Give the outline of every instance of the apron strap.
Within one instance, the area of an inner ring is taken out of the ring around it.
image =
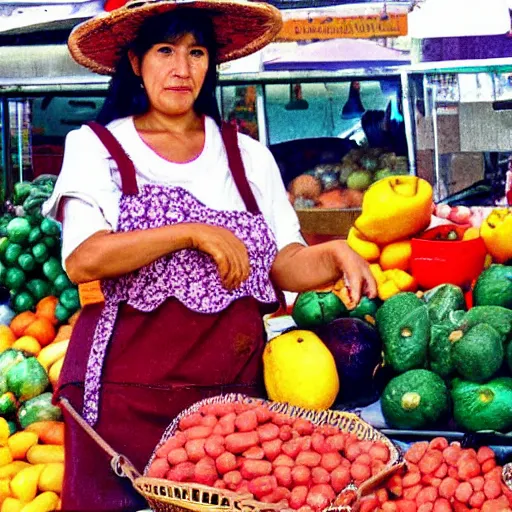
[[[90,127],[104,145],[116,163],[121,176],[122,188],[123,195],[134,195],[138,194],[138,188],[136,178],[136,171],[133,163],[121,145],[111,132],[105,127],[97,122],[91,121],[86,124]]]
[[[247,209],[250,213],[257,214],[261,213],[249,184],[247,179],[238,143],[237,130],[235,126],[229,123],[223,122],[221,126],[221,131],[222,137],[227,154],[229,167],[237,188],[244,202]]]

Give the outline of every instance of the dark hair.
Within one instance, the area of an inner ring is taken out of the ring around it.
[[[209,54],[209,65],[203,85],[194,105],[194,110],[200,115],[204,114],[212,117],[220,126],[221,118],[215,94],[217,84],[216,55],[217,48],[213,26],[211,18],[194,9],[182,8],[150,18],[143,23],[134,42],[126,48],[116,67],[116,71],[111,81],[105,102],[97,118],[98,122],[105,125],[113,120],[133,115],[139,115],[144,113],[148,110],[149,104],[146,92],[141,86],[141,80],[133,71],[128,56],[128,50],[132,50],[140,60],[155,44],[167,42],[171,43],[176,41],[186,34],[192,34],[199,45],[206,47]]]

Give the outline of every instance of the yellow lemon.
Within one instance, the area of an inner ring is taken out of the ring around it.
[[[313,332],[302,330],[294,330],[281,335],[271,340],[266,346],[263,357],[265,386],[269,397],[272,401],[286,402],[292,405],[315,410],[323,410],[329,408],[334,402],[339,391],[339,379],[334,359],[330,351],[320,339]]]

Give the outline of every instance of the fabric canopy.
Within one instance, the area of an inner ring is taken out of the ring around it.
[[[331,40],[314,42],[305,44],[293,43],[282,44],[278,43],[273,44],[263,51],[263,62],[264,70],[335,70],[349,68],[361,68],[389,66],[396,66],[410,64],[410,53],[384,47],[375,41],[347,39],[333,39]]]

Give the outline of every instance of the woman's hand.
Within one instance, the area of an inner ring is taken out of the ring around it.
[[[344,278],[345,284],[350,290],[352,300],[358,304],[363,294],[373,299],[377,294],[377,286],[369,267],[369,264],[344,241],[339,240],[330,242],[328,249],[324,254],[327,259],[326,264],[332,265],[333,273],[339,275],[340,278]]]
[[[363,294],[371,298],[377,295],[376,283],[372,275],[367,262],[348,246],[346,242],[341,240],[332,241],[310,246],[304,246],[300,244],[291,244],[280,250],[273,264],[272,275],[274,281],[281,289],[296,292],[301,292],[316,289],[330,285],[343,278],[347,287],[350,291],[352,300],[357,304]]]
[[[191,243],[190,249],[195,249],[210,255],[216,263],[223,286],[227,289],[234,289],[238,287],[249,277],[250,271],[250,265],[247,250],[243,242],[233,234],[230,230],[220,227],[203,224],[190,224],[191,232],[190,237]]]

